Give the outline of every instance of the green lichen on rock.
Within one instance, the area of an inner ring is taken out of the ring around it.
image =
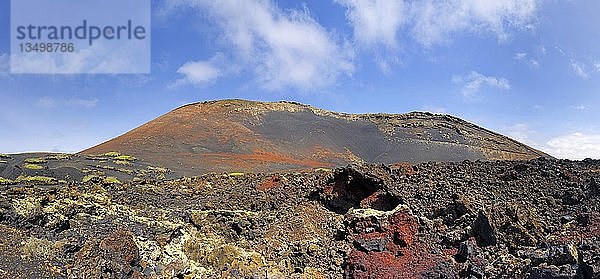
[[[43,169],[43,167],[37,164],[35,164],[27,163],[22,166],[25,168],[31,170],[39,170]]]
[[[23,255],[29,258],[36,259],[45,260],[53,257],[57,253],[57,249],[51,241],[45,239],[41,239],[32,237],[25,242],[22,249],[23,251]]]

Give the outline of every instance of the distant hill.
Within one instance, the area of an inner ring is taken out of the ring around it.
[[[123,135],[81,152],[87,155],[115,151],[133,156],[151,164],[166,167],[181,175],[195,175],[211,172],[264,172],[302,170],[316,168],[329,168],[357,162],[394,164],[399,163],[419,163],[429,161],[498,160],[521,160],[550,156],[544,153],[506,137],[452,116],[417,112],[402,114],[347,114],[328,111],[297,103],[287,102],[259,102],[240,100],[223,100],[190,104],[178,108]]]

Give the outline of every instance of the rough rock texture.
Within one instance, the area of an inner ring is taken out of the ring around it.
[[[513,140],[452,116],[416,112],[404,114],[349,114],[330,112],[302,104],[287,102],[268,103],[239,100],[224,100],[192,104],[178,108],[121,136],[81,152],[87,155],[101,154],[111,151],[117,151],[137,157],[151,164],[165,167],[180,175],[194,176],[211,172],[264,172],[308,170],[319,167],[332,168],[354,163],[376,163],[393,164],[401,162],[416,163],[433,161],[494,160],[523,160],[550,156]]]
[[[198,177],[173,180],[150,179],[112,183],[105,181],[66,181],[48,185],[36,182],[0,184],[0,278],[598,278],[600,274],[600,203],[597,183],[600,179],[600,161],[573,162],[538,159],[533,161],[498,162],[427,163],[416,165],[355,165],[330,171],[322,170],[301,173],[229,174],[208,174]]]

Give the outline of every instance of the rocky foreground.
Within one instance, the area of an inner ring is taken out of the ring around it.
[[[155,178],[118,181],[89,177],[85,181],[5,180],[0,188],[0,277],[5,278],[600,278],[600,161],[571,162],[538,159],[519,162],[473,162],[383,166],[367,165],[299,173],[259,174],[230,173],[163,181]]]

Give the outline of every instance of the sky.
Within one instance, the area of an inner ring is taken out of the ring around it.
[[[151,74],[86,74],[54,75],[10,74],[10,0],[0,0],[0,154],[40,151],[61,152],[76,152],[113,138],[184,104],[208,100],[235,98],[268,101],[291,100],[330,110],[351,113],[400,113],[419,111],[450,114],[511,137],[559,158],[579,159],[600,157],[600,16],[600,0],[445,0],[313,0],[299,1],[221,0],[152,0]]]

